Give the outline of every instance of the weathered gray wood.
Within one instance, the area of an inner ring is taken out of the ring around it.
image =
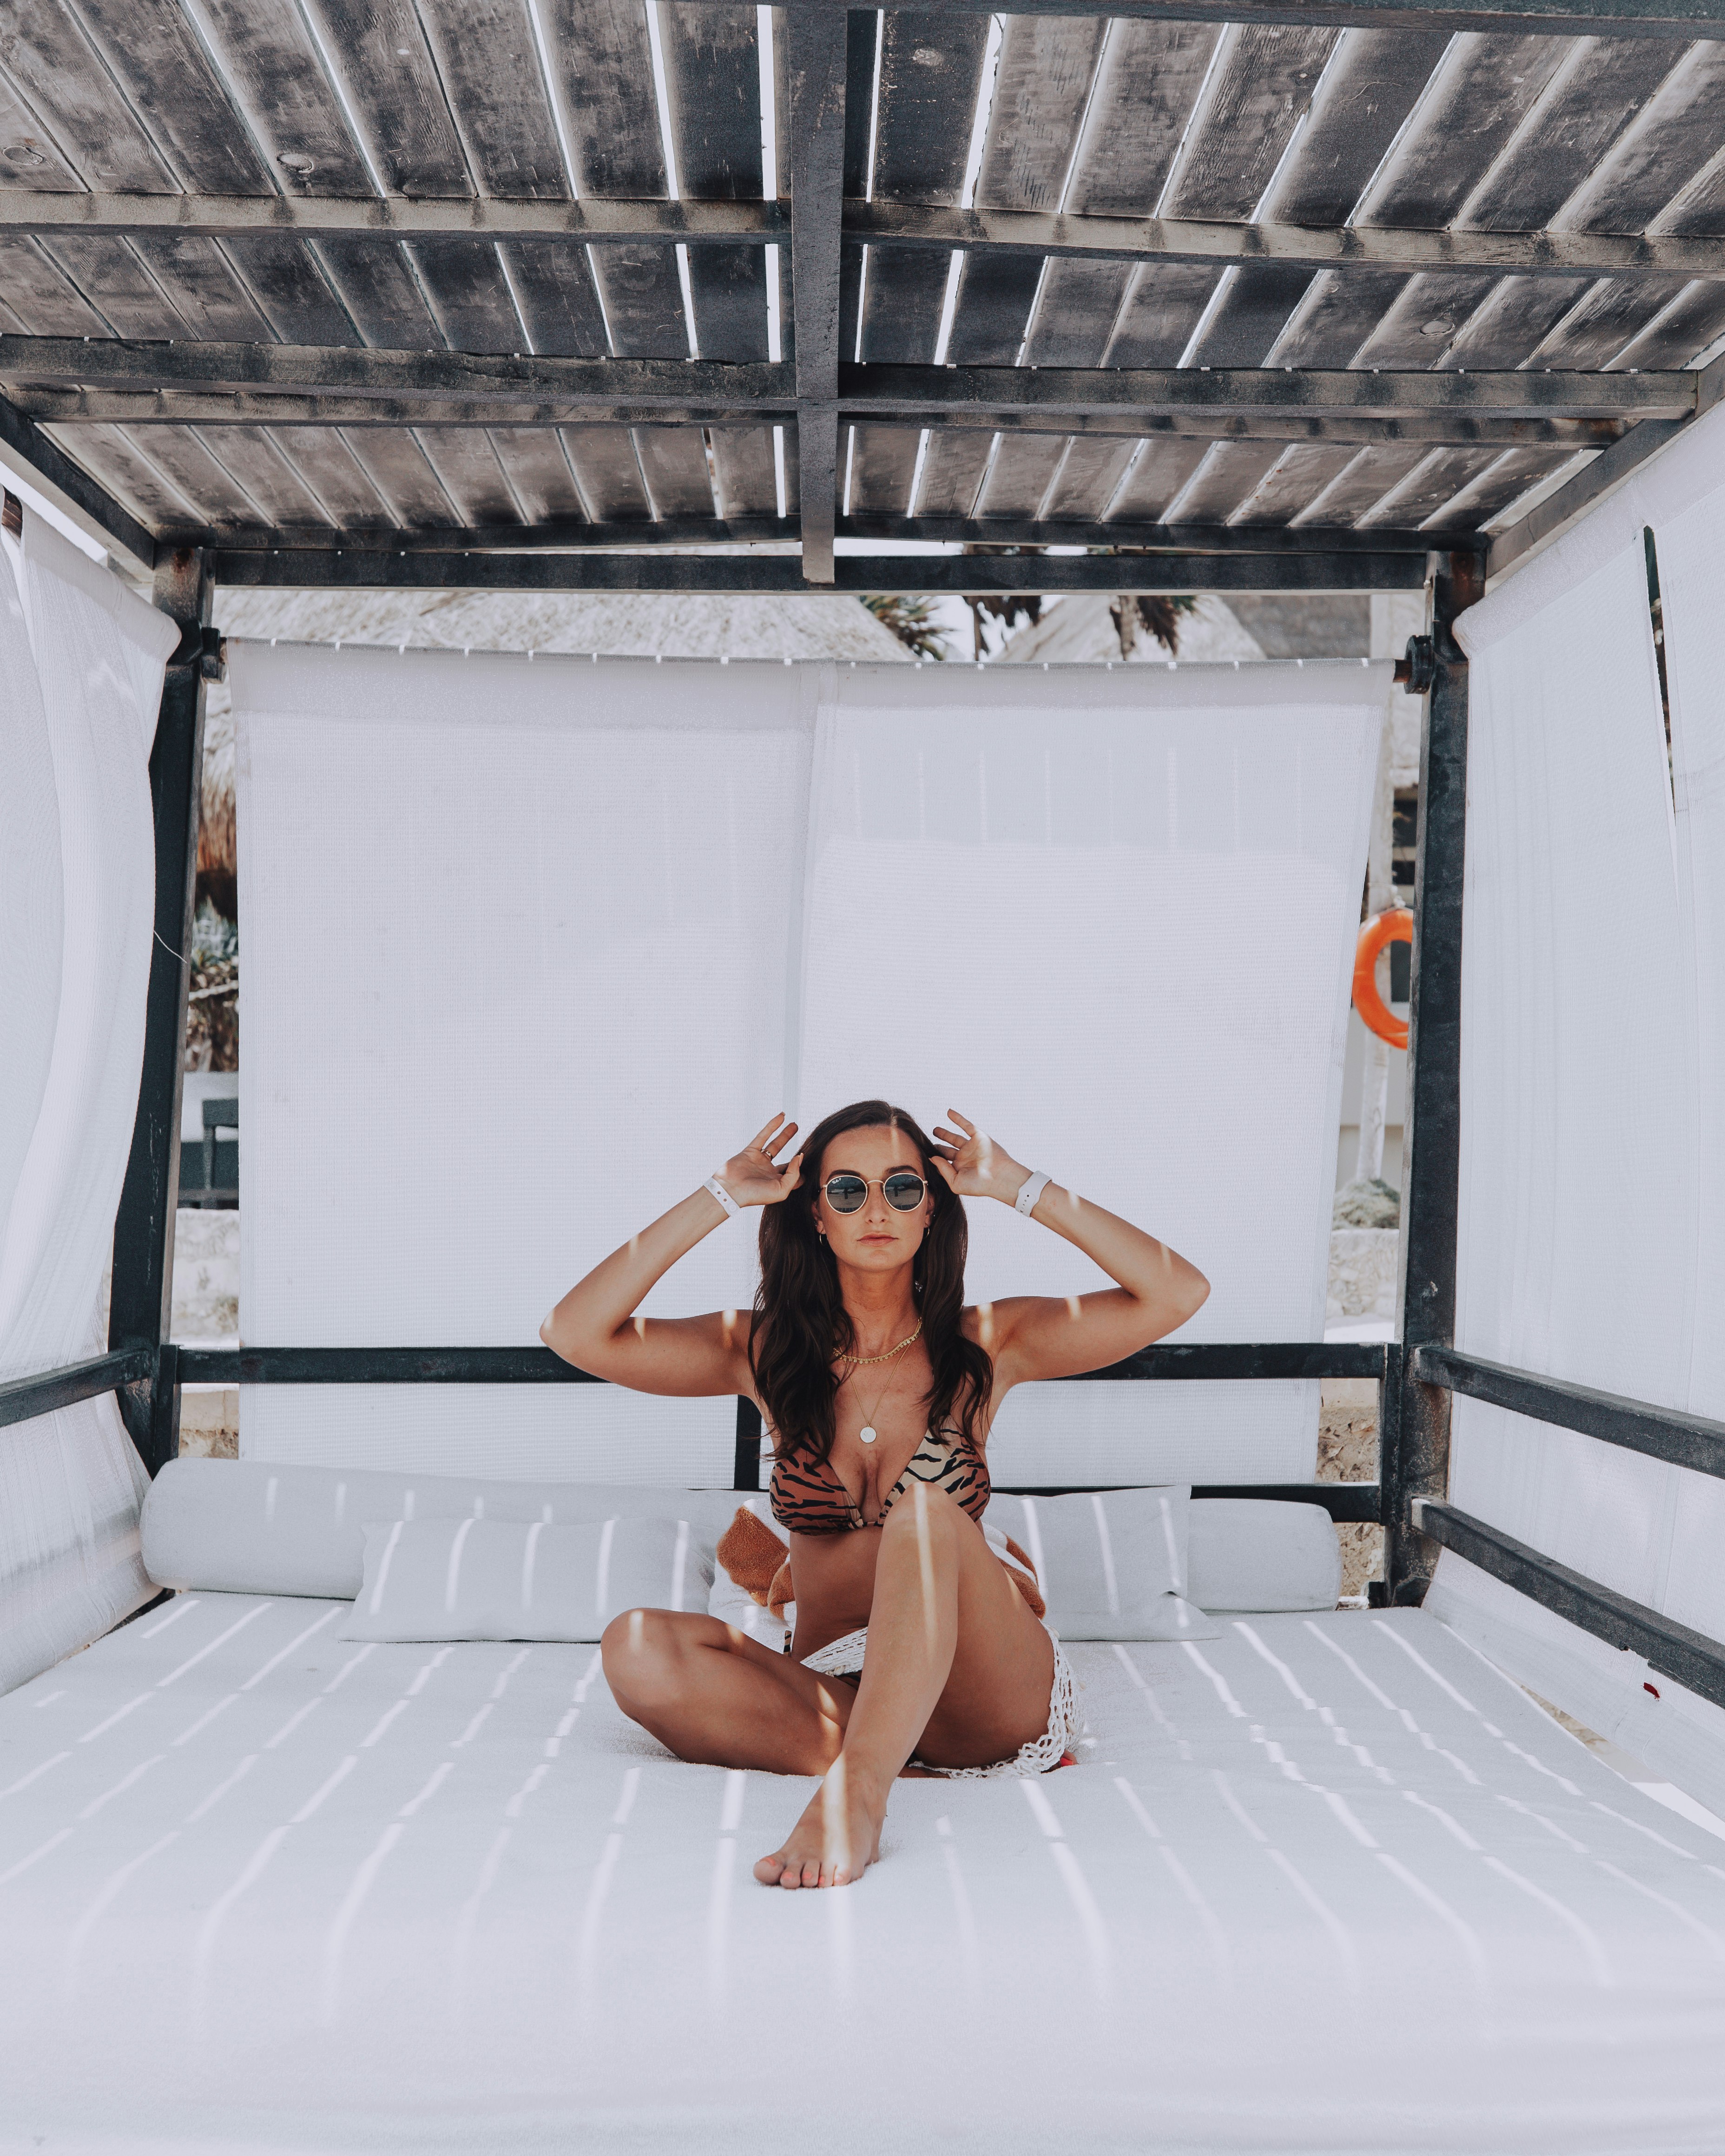
[[[1009,15],[1001,46],[988,135],[976,191],[978,203],[1010,210],[1055,211],[1063,206],[1061,199],[1103,44],[1106,26],[1101,19]]]
[[[344,84],[386,188],[413,197],[472,197],[473,181],[421,18],[410,0],[323,0],[320,11],[341,58]]]
[[[1535,26],[1544,33],[1563,37],[1597,36],[1692,38],[1725,36],[1725,14],[1718,0],[1498,0],[1496,5],[1479,5],[1479,0],[1111,0],[1110,13],[1128,20],[1221,21],[1245,24],[1332,25],[1339,28],[1388,28],[1449,32],[1498,32]],[[1027,0],[1014,13],[1086,15],[1095,13],[1096,0]],[[932,19],[992,11],[992,0],[923,0],[922,13]],[[850,0],[781,0],[788,13],[825,12],[847,7]]]
[[[487,193],[524,199],[567,199],[571,191],[526,8],[520,0],[418,0],[418,10],[478,184]],[[255,5],[257,0],[234,0],[234,4]]]
[[[1489,573],[1497,576],[1564,527],[1571,520],[1611,490],[1636,467],[1683,430],[1682,420],[1656,419],[1644,422],[1492,541],[1488,562]]]
[[[1336,29],[1252,23],[1248,19],[1225,38],[1206,95],[1204,124],[1192,131],[1183,162],[1175,175],[1167,208],[1175,216],[1245,219],[1251,215],[1303,117],[1338,37]]]
[[[798,10],[788,20],[793,279],[794,369],[799,455],[799,515],[804,572],[814,582],[830,582],[833,575],[832,531],[837,506],[838,426],[835,403],[839,360],[840,232],[845,134],[846,28],[844,15]]]
[[[785,556],[706,556],[651,552],[634,554],[388,554],[376,551],[213,553],[218,583],[252,588],[458,588],[799,593],[888,591],[965,593],[1096,591],[1333,591],[1418,590],[1425,582],[1425,558],[1408,553],[1330,555],[1316,550],[1283,556],[937,556],[839,557],[831,582],[804,578],[799,561]]]
[[[210,43],[234,119],[260,147],[275,185],[285,192],[370,192],[372,183],[362,152],[350,130],[299,8],[258,0],[203,0],[197,20]],[[285,157],[305,162],[284,165]],[[133,7],[138,15],[153,11]]]
[[[0,398],[0,469],[24,478],[82,530],[100,540],[136,571],[147,574],[153,569],[155,543],[151,531],[39,428],[5,399]]]
[[[198,37],[191,17],[171,0],[80,0],[81,21],[135,113],[147,128],[179,183],[220,194],[267,194],[278,191],[271,174]]]

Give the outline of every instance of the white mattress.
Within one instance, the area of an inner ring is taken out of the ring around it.
[[[1081,1766],[1039,1781],[899,1785],[881,1866],[852,1891],[794,1896],[756,1888],[747,1871],[800,1809],[808,1784],[677,1763],[619,1716],[587,1646],[353,1647],[335,1637],[342,1604],[186,1594],[0,1702],[0,2148],[34,2150],[514,2151],[1010,2150],[1594,2151],[1717,2150],[1725,2131],[1725,1844],[1641,1798],[1425,1613],[1230,1620],[1216,1643],[1074,1650],[1092,1730]]]

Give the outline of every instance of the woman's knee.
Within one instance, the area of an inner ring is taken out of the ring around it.
[[[686,1637],[689,1620],[675,1613],[654,1609],[634,1609],[621,1614],[607,1625],[599,1641],[604,1671],[614,1694],[644,1704],[675,1696],[684,1681],[690,1642]]]
[[[883,1524],[883,1537],[889,1541],[912,1541],[922,1548],[937,1551],[955,1548],[968,1518],[949,1493],[938,1486],[913,1481],[894,1503]]]

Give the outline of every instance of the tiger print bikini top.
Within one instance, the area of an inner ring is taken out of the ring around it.
[[[991,1482],[984,1459],[960,1437],[938,1435],[930,1430],[888,1494],[875,1520],[867,1520],[827,1460],[813,1466],[781,1456],[775,1459],[769,1485],[769,1500],[774,1519],[790,1532],[818,1534],[840,1532],[880,1525],[911,1479],[942,1489],[974,1520],[979,1521],[989,1502]]]

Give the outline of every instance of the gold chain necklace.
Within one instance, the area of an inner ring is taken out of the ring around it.
[[[837,1358],[854,1365],[891,1361],[915,1342],[923,1328],[920,1320],[913,1333],[882,1354],[868,1357],[843,1355]],[[894,1373],[890,1373],[870,1413],[859,1432],[860,1441],[865,1445],[872,1445],[877,1440],[878,1431],[875,1424],[875,1418],[891,1387]]]

